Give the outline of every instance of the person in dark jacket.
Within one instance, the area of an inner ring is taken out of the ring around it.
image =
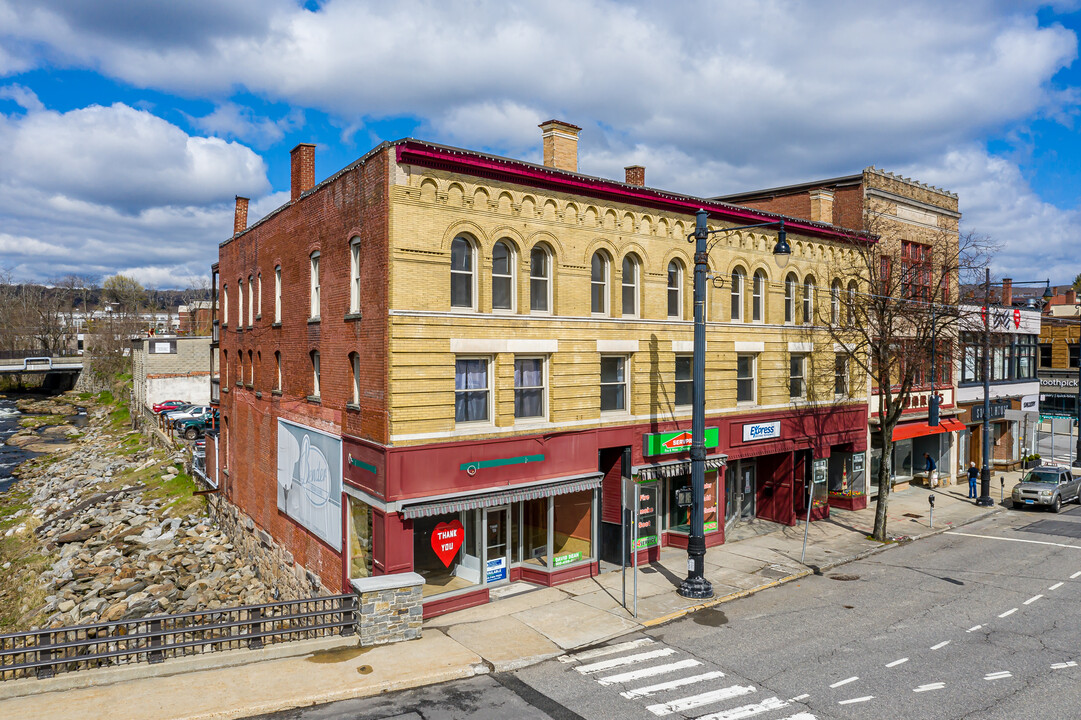
[[[926,462],[925,466],[925,470],[929,485],[932,488],[936,487],[938,483],[938,478],[937,465],[933,458],[925,451],[924,456]]]
[[[970,462],[970,466],[967,471],[969,486],[969,493],[968,498],[973,499],[977,498],[977,481],[979,477],[979,470],[977,467],[974,461]]]

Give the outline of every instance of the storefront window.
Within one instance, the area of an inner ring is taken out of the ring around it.
[[[553,539],[553,566],[557,568],[561,566],[588,559],[592,556],[592,513],[593,491],[580,492],[558,495],[552,498],[554,516]]]
[[[691,488],[691,477],[689,474],[672,478],[667,481],[666,529],[673,532],[684,533],[690,533],[690,517],[691,507],[680,507],[677,501],[677,492],[683,487]],[[717,477],[715,472],[710,472],[705,475],[704,496],[704,532],[712,532],[718,530],[718,510]]]
[[[414,571],[425,578],[424,595],[428,596],[463,589],[481,582],[479,547],[477,535],[478,511],[473,510],[464,512],[413,519],[413,539]]]
[[[349,502],[351,521],[350,546],[350,578],[362,578],[371,576],[373,568],[372,519],[372,509],[367,504],[350,497]]]
[[[548,566],[548,498],[541,498],[523,502],[522,519],[523,562],[544,567]]]
[[[894,445],[894,461],[891,469],[893,477],[911,477],[913,473],[913,449],[911,440],[899,440]]]

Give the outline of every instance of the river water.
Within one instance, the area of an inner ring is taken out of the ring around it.
[[[20,429],[19,424],[19,419],[23,415],[15,408],[15,400],[7,398],[0,398],[0,492],[6,491],[16,479],[11,474],[13,469],[22,462],[37,455],[22,449],[4,444],[9,437]]]

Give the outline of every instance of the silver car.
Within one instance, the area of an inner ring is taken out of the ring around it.
[[[1075,501],[1081,504],[1081,480],[1073,477],[1070,468],[1057,466],[1039,466],[1026,473],[1021,480],[1012,490],[1012,502],[1015,509],[1031,506],[1041,506],[1050,507],[1056,514],[1064,502]]]

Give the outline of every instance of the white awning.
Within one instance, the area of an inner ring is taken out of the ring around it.
[[[691,463],[688,459],[638,467],[633,468],[633,473],[639,481],[647,481],[691,474]],[[720,455],[705,458],[705,471],[715,470],[726,465],[727,455]]]
[[[511,503],[577,492],[594,490],[601,485],[603,474],[598,473],[556,483],[536,485],[514,489],[507,489],[487,494],[472,495],[432,502],[404,506],[401,511],[404,519],[411,519],[452,513],[467,510],[504,505]]]

